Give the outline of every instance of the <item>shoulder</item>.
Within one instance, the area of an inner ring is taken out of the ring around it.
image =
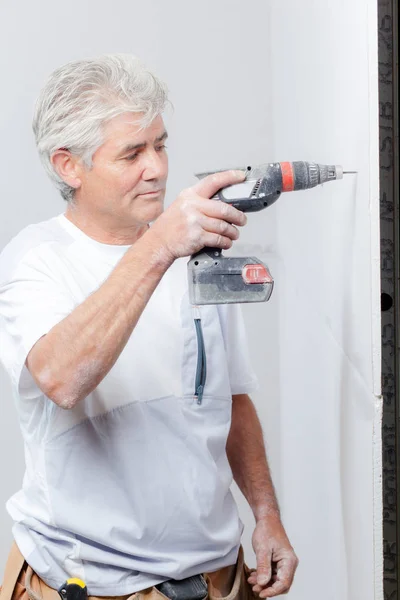
[[[39,223],[29,225],[20,231],[17,235],[13,237],[3,249],[0,254],[0,283],[7,281],[21,264],[33,264],[40,261],[45,257],[50,258],[52,254],[56,254],[58,248],[65,247],[71,245],[72,239],[68,233],[61,225],[59,221],[59,217],[55,217]]]

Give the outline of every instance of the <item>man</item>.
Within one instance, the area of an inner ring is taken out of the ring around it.
[[[183,191],[167,210],[163,209],[168,166],[165,144],[167,136],[162,116],[167,100],[165,86],[132,56],[112,55],[66,64],[51,75],[38,100],[33,125],[39,153],[46,170],[68,203],[66,213],[23,230],[5,247],[0,260],[1,359],[11,378],[26,449],[26,472],[23,487],[7,504],[17,548],[27,562],[19,575],[19,589],[28,590],[33,572],[44,589],[56,589],[69,577],[82,577],[91,596],[127,596],[143,590],[159,596],[162,582],[206,574],[209,596],[238,598],[254,592],[264,599],[288,591],[298,562],[282,525],[266,459],[260,423],[249,395],[257,383],[249,362],[242,318],[238,305],[191,307],[187,294],[186,257],[206,246],[230,248],[247,218],[231,206],[210,199],[219,188],[244,180],[244,173],[231,171],[212,176]],[[242,527],[230,489],[232,473],[253,511],[256,523],[253,539],[258,568],[251,573],[244,565],[240,549]],[[7,569],[2,595],[9,579],[17,576]]]

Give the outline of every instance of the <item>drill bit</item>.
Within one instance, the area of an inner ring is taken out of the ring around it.
[[[343,171],[343,174],[356,174],[359,172],[355,171]]]

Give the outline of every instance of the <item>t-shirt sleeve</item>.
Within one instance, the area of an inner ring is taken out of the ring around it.
[[[251,363],[246,332],[241,305],[237,304],[230,304],[226,305],[219,305],[220,319],[225,344],[232,395],[250,393],[259,389],[259,383]]]
[[[12,268],[2,269],[0,283],[0,361],[11,379],[12,384],[19,392],[24,391],[30,396],[40,391],[25,365],[26,358],[32,348],[39,339],[46,334],[58,323],[71,313],[75,306],[74,300],[66,287],[62,283],[62,278],[56,274],[52,275],[51,257],[48,262],[42,254],[31,252]]]

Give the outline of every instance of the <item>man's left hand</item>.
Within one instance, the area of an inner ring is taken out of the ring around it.
[[[298,559],[288,539],[285,531],[279,517],[271,515],[263,518],[258,521],[252,537],[252,543],[254,551],[256,555],[257,567],[249,576],[248,581],[255,593],[261,598],[268,598],[277,596],[288,592],[292,584],[294,576],[298,563]]]

